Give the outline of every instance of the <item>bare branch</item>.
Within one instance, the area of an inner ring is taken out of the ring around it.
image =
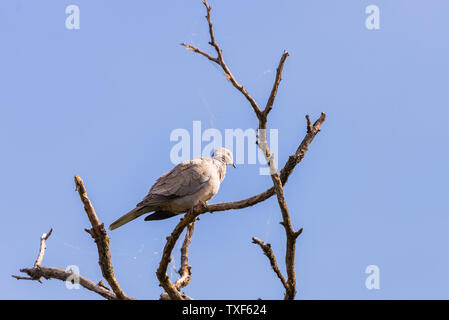
[[[317,120],[312,126],[308,126],[308,131],[306,135],[300,144],[295,153],[289,157],[286,163],[280,173],[280,177],[283,185],[288,181],[288,178],[293,171],[296,165],[301,162],[307,152],[310,145],[314,138],[320,130],[321,126],[326,119],[326,114],[321,112],[321,116]]]
[[[272,156],[267,145],[265,132],[259,135],[259,141],[258,145],[264,153],[268,164],[270,165],[270,172],[278,202],[279,207],[281,211],[283,220],[282,224],[285,230],[287,239],[286,244],[286,255],[285,257],[287,273],[287,284],[284,299],[289,300],[294,299],[296,292],[296,277],[294,269],[295,259],[296,238],[295,232],[292,226],[289,211],[286,202],[280,177],[277,171],[273,166]]]
[[[35,269],[36,268],[40,266],[42,262],[44,255],[46,247],[46,241],[51,235],[53,231],[52,227],[48,233],[43,233],[40,239],[40,247],[38,256],[34,264]]]
[[[194,222],[197,217],[200,213],[195,213],[195,210],[189,210],[176,226],[170,236],[167,237],[167,241],[164,247],[161,260],[158,268],[156,274],[161,286],[163,287],[166,293],[167,293],[171,300],[183,300],[184,298],[182,294],[178,290],[175,286],[170,280],[167,274],[167,269],[169,264],[172,251],[176,243],[184,229],[189,225]]]
[[[120,299],[132,299],[125,295],[114,275],[113,268],[111,261],[111,256],[109,248],[109,239],[103,223],[100,222],[88,197],[83,181],[79,176],[75,175],[74,177],[76,188],[93,229],[87,230],[96,243],[99,256],[99,263],[103,276],[106,280],[115,294]]]
[[[51,235],[53,231],[52,227],[48,233],[46,233],[42,234],[40,238],[40,246],[37,258],[32,269],[39,269],[43,259],[45,253],[46,245],[46,241]],[[39,276],[35,273],[34,272],[33,276],[28,277],[24,277],[12,275],[12,277],[17,279],[20,280],[35,280],[41,283],[43,282],[40,280],[41,276]],[[19,271],[23,272],[22,270]]]
[[[187,286],[192,278],[191,267],[188,263],[189,245],[190,245],[192,236],[194,231],[194,227],[195,221],[190,223],[187,227],[185,238],[181,250],[181,266],[179,270],[180,278],[176,281],[175,286],[178,291]]]
[[[295,238],[299,237],[300,233],[301,234],[303,230],[303,228],[300,228],[298,231],[294,232],[294,236]]]
[[[25,277],[14,275],[10,275],[14,278],[18,280],[37,280],[30,277]],[[43,282],[39,280],[36,281],[39,281],[41,283]],[[25,269],[22,269],[19,271],[23,270]]]
[[[306,115],[307,127],[307,133],[311,132],[313,130],[313,126],[311,122],[310,117],[309,115]]]
[[[201,50],[191,45],[183,43],[180,44],[185,47],[189,50],[193,51],[200,54],[204,56],[210,60],[218,64],[219,64],[219,60],[218,59],[213,57]]]
[[[43,277],[48,280],[49,279],[57,279],[62,281],[66,281],[71,276],[73,276],[73,272],[58,268],[50,267],[38,266],[40,267],[26,268],[22,269],[19,271],[29,275],[31,280],[36,280],[39,278]],[[88,279],[80,275],[76,275],[77,279],[79,279],[79,284],[83,287],[100,295],[107,299],[112,300],[118,299],[116,295],[111,291],[107,289],[100,285],[96,284]],[[20,278],[16,276],[12,276],[18,279]]]
[[[280,82],[282,79],[282,73],[285,61],[289,54],[286,50],[284,52],[279,63],[279,65],[277,68],[276,76],[274,84],[265,108],[263,112],[264,117],[267,118],[267,117],[273,106],[275,98],[277,94],[278,89]]]
[[[286,290],[288,290],[288,285],[277,264],[275,256],[273,252],[269,243],[266,244],[261,240],[255,237],[252,238],[254,244],[255,243],[259,245],[269,260],[272,268],[273,270],[277,275]]]
[[[41,278],[43,277],[48,280],[49,279],[57,279],[63,281],[67,281],[69,277],[73,276],[73,272],[58,268],[48,267],[41,266],[45,251],[46,247],[46,241],[52,233],[53,229],[50,229],[49,233],[45,233],[41,236],[40,247],[38,257],[35,262],[33,268],[26,268],[20,269],[20,272],[25,273],[30,277],[25,277],[13,275],[11,276],[19,280],[34,280],[42,283]],[[107,289],[95,283],[80,275],[76,275],[76,279],[79,280],[79,284],[85,288],[91,291],[95,292],[108,299],[117,299],[117,297],[114,293]]]
[[[187,225],[187,229],[184,241],[181,250],[181,266],[178,272],[179,272],[180,276],[176,282],[175,281],[174,287],[179,291],[184,287],[188,285],[192,277],[191,271],[191,267],[188,263],[189,246],[191,242],[191,239],[194,231],[194,227],[195,221],[200,218],[196,218],[194,221]],[[171,300],[170,296],[165,292],[163,292],[160,297],[160,300]],[[187,300],[194,300],[183,293],[181,295],[182,299]]]
[[[209,44],[214,48],[217,54],[217,59],[211,56],[203,51],[192,46],[184,43],[182,45],[191,50],[204,56],[210,60],[220,65],[223,70],[226,77],[233,85],[237,90],[241,92],[248,101],[252,107],[258,118],[262,116],[262,112],[254,99],[243,86],[237,81],[224,61],[221,49],[215,40],[214,32],[210,14],[212,7],[208,5],[207,1],[203,0],[203,3],[206,8],[207,12],[206,18],[208,23],[209,29],[210,40]]]

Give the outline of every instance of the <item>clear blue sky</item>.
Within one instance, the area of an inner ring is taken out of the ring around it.
[[[284,49],[290,52],[269,126],[278,129],[280,166],[295,149],[305,134],[305,113],[316,119],[322,110],[329,116],[302,163],[295,170],[284,190],[295,228],[305,228],[297,244],[296,264],[298,299],[449,298],[448,213],[449,25],[447,19],[449,4],[446,0],[250,1],[211,1],[217,40],[232,71],[263,106],[273,83],[275,68]],[[1,231],[0,299],[96,299],[101,297],[85,290],[69,290],[57,279],[42,284],[10,278],[21,268],[34,264],[41,234],[54,227],[42,265],[61,267],[78,265],[82,274],[96,282],[102,278],[97,262],[97,249],[84,228],[90,226],[72,182],[74,173],[82,176],[98,215],[107,225],[138,203],[158,176],[172,167],[169,156],[171,130],[178,128],[192,129],[192,120],[201,120],[204,128],[256,128],[257,121],[245,99],[228,83],[216,65],[178,45],[186,41],[209,51],[207,28],[201,1],[5,1],[0,2],[0,109]],[[244,210],[202,215],[196,229],[191,247],[192,282],[184,291],[196,299],[279,299],[284,290],[258,247],[250,242],[254,235],[272,244],[282,269],[285,237],[280,225],[281,215],[274,197],[265,202]],[[155,275],[165,239],[179,219],[148,223],[141,219],[111,233],[111,247],[116,276],[126,293],[136,298],[157,299],[161,291]],[[258,175],[258,165],[243,165],[229,172],[213,202],[232,201],[255,194],[271,186],[271,178]],[[65,29],[65,7],[71,4],[81,7],[81,30]],[[380,30],[372,31],[365,29],[365,7],[371,4],[380,6]],[[380,267],[380,290],[365,289],[365,267],[374,264]],[[178,246],[174,260],[179,268]]]

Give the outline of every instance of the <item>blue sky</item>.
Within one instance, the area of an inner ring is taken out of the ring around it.
[[[449,258],[447,253],[449,218],[448,189],[449,47],[448,2],[443,0],[421,1],[394,0],[300,1],[211,1],[217,40],[232,72],[262,106],[270,93],[275,69],[284,49],[290,52],[274,108],[270,115],[269,127],[279,129],[279,164],[283,165],[305,135],[305,113],[316,119],[323,110],[328,117],[302,163],[296,168],[284,190],[295,228],[305,228],[297,243],[296,263],[298,299],[449,299]],[[170,133],[179,127],[192,131],[193,120],[200,120],[204,129],[256,128],[257,121],[244,97],[235,90],[213,63],[180,47],[183,41],[210,51],[202,1],[46,1],[1,1],[0,6],[0,99],[1,193],[0,210],[2,218],[0,280],[0,299],[101,299],[87,290],[68,290],[61,281],[53,280],[38,283],[10,278],[21,268],[34,264],[41,234],[54,227],[42,265],[61,267],[78,265],[82,275],[94,281],[101,280],[95,244],[83,229],[90,226],[74,187],[73,174],[81,175],[100,219],[108,225],[137,204],[158,176],[172,167]],[[196,299],[282,299],[284,290],[258,247],[250,242],[254,235],[272,244],[282,270],[285,238],[276,198],[243,210],[203,215],[196,227],[190,251],[193,279],[185,292]],[[179,218],[149,223],[140,219],[110,233],[112,257],[116,275],[125,292],[134,298],[157,299],[161,291],[155,275],[164,241]],[[214,202],[238,200],[271,187],[271,178],[259,175],[257,165],[241,165],[237,170],[230,169]],[[65,8],[71,4],[80,6],[80,30],[65,29]],[[374,4],[380,7],[380,30],[365,29],[365,7]],[[367,290],[365,269],[369,264],[380,267],[380,290]],[[175,268],[179,267],[178,245],[175,254]]]

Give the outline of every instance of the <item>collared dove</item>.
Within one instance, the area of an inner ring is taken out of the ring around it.
[[[154,213],[146,217],[144,221],[166,219],[187,211],[195,206],[208,201],[218,192],[220,184],[224,179],[227,165],[231,165],[235,167],[232,154],[227,148],[219,148],[214,151],[211,158],[200,157],[180,163],[170,171],[165,173],[157,179],[156,183],[151,188],[147,195],[135,208],[112,223],[109,228],[113,230],[133,220],[146,213],[155,211]]]

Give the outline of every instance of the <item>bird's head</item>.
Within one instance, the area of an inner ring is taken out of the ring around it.
[[[233,155],[232,155],[231,151],[225,148],[222,147],[220,148],[215,149],[212,155],[212,158],[221,162],[225,164],[226,165],[231,165],[235,168],[236,166],[233,159]]]

